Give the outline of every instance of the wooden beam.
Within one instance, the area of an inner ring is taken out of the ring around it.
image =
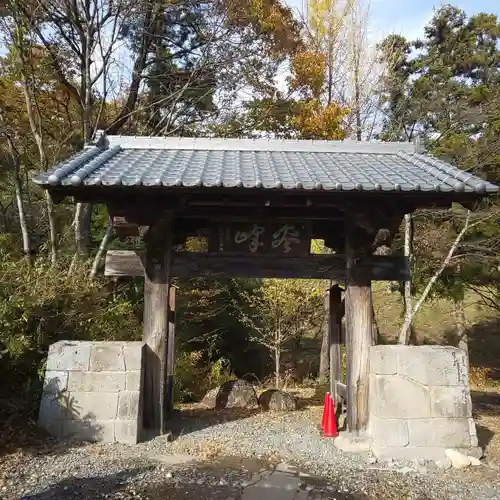
[[[334,399],[335,405],[338,405],[339,395],[337,389],[337,382],[342,382],[341,347],[341,321],[340,310],[342,302],[341,291],[338,286],[333,286],[328,293],[329,303],[329,317],[328,321],[329,337],[329,356],[330,378],[330,393]]]
[[[366,435],[369,421],[369,353],[372,342],[372,296],[370,279],[355,272],[355,262],[359,251],[365,251],[354,244],[357,239],[357,234],[352,235],[351,228],[347,226],[346,231],[347,276],[345,298],[345,313],[347,356],[347,414],[348,430],[354,434],[360,436]]]
[[[416,208],[449,207],[454,203],[470,203],[485,197],[478,193],[409,192],[388,192],[346,191],[342,192],[320,191],[305,191],[300,193],[283,190],[257,190],[245,188],[217,188],[195,187],[191,188],[181,187],[165,188],[138,186],[119,186],[47,186],[56,204],[67,197],[73,197],[76,201],[96,203],[114,203],[126,206],[134,204],[140,207],[144,202],[153,201],[164,207],[168,204],[170,208],[175,208],[181,200],[221,199],[225,197],[229,200],[236,199],[242,202],[246,200],[270,200],[272,205],[277,200],[287,200],[292,197],[296,202],[301,198],[306,198],[314,204],[335,205],[352,213],[360,205],[372,207],[378,204],[405,206],[403,214],[409,212],[406,206]]]
[[[166,353],[166,342],[168,331],[168,302],[170,270],[171,228],[170,219],[159,220],[154,226],[149,227],[144,236],[146,251],[143,259],[145,272],[144,305],[143,340],[146,346],[144,386],[144,398],[143,421],[145,431],[149,434],[157,435],[165,433],[166,412],[165,405]]]
[[[139,229],[137,224],[128,222],[125,217],[119,216],[112,217],[113,223],[113,228],[116,233],[121,240],[128,237],[134,237],[139,236]]]
[[[232,255],[212,253],[180,252],[172,252],[172,259],[171,276],[186,279],[201,276],[206,276],[220,279],[237,276],[244,276],[258,278],[291,278],[330,279],[343,282],[346,278],[346,257],[342,255],[310,255],[306,257],[292,257]],[[359,279],[386,281],[402,281],[409,278],[409,270],[406,257],[396,256],[371,256],[356,262],[352,271]],[[105,276],[144,276],[143,252],[110,250],[106,253]]]

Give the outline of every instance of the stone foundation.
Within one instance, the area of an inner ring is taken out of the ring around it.
[[[142,420],[142,411],[140,397],[142,383],[141,378],[143,358],[143,344],[139,342],[80,342],[60,341],[50,346],[46,368],[45,381],[39,415],[39,425],[47,430],[52,436],[65,437],[83,440],[130,443],[138,443]]]
[[[372,452],[379,458],[421,459],[440,460],[445,458],[445,449],[451,448],[473,456],[480,456],[475,426],[472,416],[472,407],[468,383],[467,362],[464,352],[454,347],[430,346],[392,346],[372,346],[370,354],[370,436],[372,440]]]

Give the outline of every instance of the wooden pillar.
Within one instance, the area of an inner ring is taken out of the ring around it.
[[[369,355],[372,342],[372,297],[370,280],[356,275],[355,266],[355,261],[359,254],[360,245],[347,226],[346,232],[347,276],[345,298],[345,314],[347,357],[347,416],[348,430],[356,435],[362,436],[366,434],[369,420]]]
[[[146,248],[144,265],[145,271],[143,339],[146,345],[144,373],[143,400],[143,423],[145,431],[156,435],[165,432],[165,406],[166,343],[168,331],[168,307],[171,243],[172,239],[170,219],[156,221],[154,225],[150,226],[144,236],[144,240]]]
[[[335,405],[337,405],[339,400],[339,395],[337,389],[337,382],[342,382],[341,347],[341,318],[340,314],[341,304],[341,291],[339,287],[335,285],[330,290],[328,294],[329,304],[329,317],[328,321],[329,335],[329,355],[330,377],[330,393],[334,399]]]
[[[167,413],[172,412],[174,405],[174,396],[173,383],[175,360],[175,301],[176,287],[171,285],[170,284],[169,291],[168,331],[167,344],[166,377],[165,385],[166,383],[165,396],[165,408]]]

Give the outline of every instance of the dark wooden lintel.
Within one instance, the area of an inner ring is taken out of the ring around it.
[[[202,276],[206,276],[220,279],[241,276],[260,278],[291,278],[330,279],[338,281],[346,280],[346,258],[342,255],[312,255],[304,257],[253,256],[210,253],[182,252],[172,252],[171,276],[186,279]],[[361,278],[370,280],[393,281],[403,281],[409,278],[409,269],[406,257],[396,256],[373,256],[369,258],[357,261],[352,272]],[[144,276],[143,256],[142,252],[126,251],[108,251],[106,257],[105,276]]]
[[[201,199],[205,198],[232,199],[260,199],[275,200],[284,200],[304,198],[310,199],[312,203],[337,203],[345,205],[351,201],[355,206],[361,203],[371,204],[374,200],[396,206],[406,203],[419,207],[450,207],[452,203],[467,203],[476,201],[484,197],[475,193],[411,192],[383,192],[349,191],[340,192],[332,191],[293,191],[270,189],[272,190],[240,188],[210,188],[196,187],[190,188],[180,187],[164,188],[160,187],[128,186],[58,186],[48,188],[54,198],[59,200],[66,197],[73,197],[76,201],[99,203],[108,203],[118,200],[133,203],[140,199],[175,200],[182,198]]]
[[[264,219],[307,221],[341,221],[345,218],[343,212],[337,208],[285,206],[280,207],[274,206],[248,206],[243,203],[236,205],[222,205],[217,207],[209,205],[192,206],[184,205],[171,209],[167,206],[157,205],[144,201],[144,203],[137,205],[122,206],[114,204],[108,204],[108,210],[113,217],[121,217],[126,222],[147,225],[155,222],[156,218],[166,211],[173,211],[176,220],[186,220],[199,219],[215,221],[223,221],[239,219],[246,220],[259,218]]]

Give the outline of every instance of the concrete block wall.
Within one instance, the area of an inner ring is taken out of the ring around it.
[[[434,346],[403,346],[385,345],[371,347],[370,358],[370,434],[373,454],[381,458],[393,458],[408,459],[419,458],[435,460],[444,459],[446,449],[451,448],[473,456],[480,456],[475,426],[472,416],[472,407],[468,381],[467,361],[464,352],[454,347]]]
[[[144,347],[142,342],[92,342],[60,341],[50,346],[47,361],[44,386],[39,415],[39,425],[47,430],[51,435],[83,440],[130,443],[134,444],[138,442],[142,423],[141,386]]]

